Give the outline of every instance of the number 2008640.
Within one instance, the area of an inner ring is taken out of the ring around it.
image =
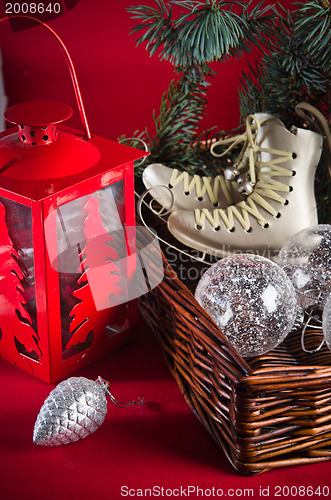
[[[309,486],[298,486],[292,485],[294,486],[274,486],[274,496],[277,497],[283,497],[281,498],[287,497],[291,498],[296,497],[306,497],[304,498],[313,497],[315,498],[320,497],[329,497],[330,491],[328,486],[321,487],[321,486],[317,487]]]
[[[59,14],[61,11],[61,3],[14,3],[5,3],[5,14],[39,14],[46,13],[53,14],[51,13]]]

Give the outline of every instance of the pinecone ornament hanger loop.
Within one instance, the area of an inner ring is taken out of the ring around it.
[[[99,376],[98,377],[95,382],[100,384],[103,389],[110,399],[117,407],[124,408],[128,407],[132,405],[140,406],[144,404],[144,402],[145,402],[143,398],[138,398],[138,401],[129,401],[121,402],[116,399],[111,393],[109,390],[110,386],[110,382],[106,380]]]
[[[109,383],[100,377],[95,381],[82,377],[72,377],[58,384],[50,393],[41,408],[35,423],[33,434],[33,442],[38,445],[47,446],[57,446],[71,443],[83,439],[97,430],[97,429],[103,422],[107,413],[107,395],[116,406],[123,408],[133,405],[144,405],[144,400],[119,402],[109,391]]]

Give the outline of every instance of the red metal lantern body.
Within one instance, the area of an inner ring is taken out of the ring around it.
[[[130,230],[135,224],[133,162],[145,155],[139,150],[95,136],[87,140],[79,132],[54,123],[70,116],[70,107],[53,103],[33,102],[12,107],[4,114],[9,121],[19,123],[19,133],[16,127],[0,135],[0,357],[47,382],[54,382],[113,350],[127,341],[136,318],[136,302],[130,299],[130,278],[134,272],[135,260],[135,237]]]
[[[146,155],[139,150],[91,135],[74,66],[66,47],[55,31],[35,17],[23,15],[14,15],[10,17],[29,20],[40,25],[55,38],[62,50],[68,66],[84,131],[80,132],[61,125],[73,113],[69,106],[53,102],[35,101],[14,106],[5,113],[6,120],[19,126],[0,134],[0,357],[47,382],[55,382],[127,342],[136,319],[135,282],[134,278],[136,265],[133,161]],[[2,17],[0,24],[10,18]]]

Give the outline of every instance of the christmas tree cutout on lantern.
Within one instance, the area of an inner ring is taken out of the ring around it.
[[[0,327],[0,342],[4,343],[3,354],[3,358],[13,363],[20,368],[26,369],[29,359],[38,360],[41,353],[38,344],[38,337],[32,326],[31,318],[25,307],[27,302],[24,296],[25,290],[22,283],[24,276],[21,268],[19,264],[19,254],[15,249],[12,241],[9,235],[6,220],[6,209],[0,201],[0,294],[2,321]],[[31,356],[25,355],[25,352],[31,354]]]
[[[85,246],[80,252],[79,257],[81,262],[79,269],[82,273],[78,281],[79,288],[72,293],[80,301],[72,309],[69,316],[73,317],[70,326],[70,332],[72,336],[66,346],[67,349],[78,344],[84,344],[95,331],[106,331],[111,318],[118,313],[118,308],[112,308],[112,297],[116,298],[123,294],[123,289],[119,284],[121,278],[119,274],[119,268],[115,263],[118,257],[117,253],[112,246],[113,238],[107,232],[102,223],[99,208],[99,201],[91,194],[84,208],[87,212],[84,231],[86,242]]]

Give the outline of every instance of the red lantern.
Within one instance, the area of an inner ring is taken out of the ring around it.
[[[37,101],[19,104],[8,109],[4,118],[18,126],[0,134],[0,357],[45,381],[53,383],[127,342],[136,318],[136,302],[132,299],[131,280],[135,266],[135,237],[133,228],[135,223],[133,162],[145,155],[142,151],[90,134],[73,64],[64,44],[50,27],[29,16],[16,16],[32,19],[40,24],[56,37],[65,53],[73,82],[85,134],[60,124],[72,114],[70,106],[52,102]]]

